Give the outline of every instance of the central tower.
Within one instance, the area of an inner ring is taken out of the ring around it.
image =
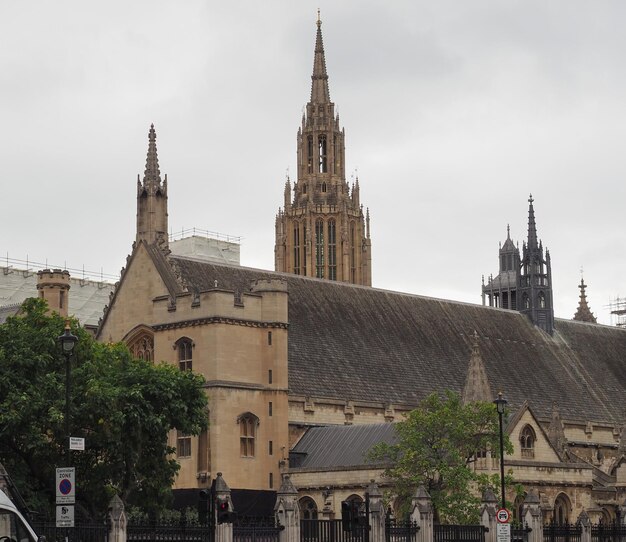
[[[335,112],[335,106],[330,97],[320,19],[318,14],[311,93],[297,136],[297,179],[292,188],[291,181],[287,177],[284,193],[284,208],[279,209],[276,222],[275,267],[277,271],[371,286],[371,244],[369,228],[369,210],[365,216],[360,201],[358,176],[350,187],[345,178],[345,132],[340,126],[339,117]]]

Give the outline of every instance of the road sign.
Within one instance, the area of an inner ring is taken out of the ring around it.
[[[56,528],[70,527],[74,527],[74,505],[60,505],[56,507]]]
[[[496,542],[511,542],[511,525],[508,523],[498,523],[496,527],[497,527],[496,534]]]
[[[84,451],[85,449],[85,440],[84,438],[76,437],[70,437],[70,439],[69,446],[70,450],[75,450]]]
[[[56,468],[56,504],[74,504],[75,500],[75,467]]]
[[[511,514],[510,513],[507,509],[503,508],[497,510],[496,517],[498,523],[504,524],[509,522]]]

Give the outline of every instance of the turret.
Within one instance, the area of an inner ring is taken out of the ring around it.
[[[168,224],[167,201],[167,175],[161,181],[156,144],[156,132],[152,123],[149,133],[149,142],[143,182],[137,176],[137,223],[136,242],[144,241],[150,244],[156,244],[164,250],[168,249]]]
[[[69,292],[70,288],[70,274],[67,270],[53,269],[55,270],[46,269],[37,272],[37,288],[40,298],[46,301],[51,312],[55,312],[65,318],[68,316]]]

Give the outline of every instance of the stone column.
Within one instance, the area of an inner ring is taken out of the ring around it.
[[[434,516],[433,512],[432,499],[422,484],[417,490],[412,500],[410,519],[418,524],[420,528],[417,537],[417,542],[432,542],[434,538],[433,520]]]
[[[496,542],[497,536],[497,523],[496,516],[498,500],[491,488],[487,488],[484,492],[482,498],[482,504],[480,510],[480,519],[481,525],[487,529],[485,536],[485,542]]]
[[[224,480],[221,472],[218,471],[215,482],[215,495],[217,501],[224,500],[228,501],[228,506],[229,512],[233,513],[234,509],[231,497],[231,490]],[[233,523],[227,523],[217,524],[217,516],[215,519],[215,542],[233,542]]]
[[[543,542],[543,522],[542,511],[538,494],[534,490],[530,490],[525,497],[523,509],[523,519],[524,527],[530,528],[531,530],[528,535],[528,542]]]
[[[383,496],[382,492],[373,479],[372,479],[366,491],[369,496],[369,508],[370,514],[369,519],[370,533],[369,542],[385,542],[385,510],[382,498]]]
[[[118,495],[114,495],[109,504],[108,515],[109,534],[108,538],[109,542],[126,542],[127,538],[125,508],[121,499]]]
[[[620,513],[620,524],[626,526],[626,500],[621,504],[623,505],[618,506],[618,509]]]
[[[281,485],[278,491],[274,512],[278,523],[285,528],[279,533],[279,542],[300,542],[300,521],[298,501],[298,493],[290,479],[290,474],[283,474]]]

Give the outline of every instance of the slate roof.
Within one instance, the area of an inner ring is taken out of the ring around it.
[[[526,399],[539,418],[549,419],[553,402],[558,403],[563,419],[617,423],[622,422],[622,406],[626,393],[626,329],[557,319],[553,336],[544,333],[518,312],[285,274],[170,257],[189,290],[211,290],[217,279],[219,288],[247,292],[253,280],[261,278],[281,278],[289,284],[289,387],[291,395],[414,406],[431,391],[447,389],[462,392],[472,348],[472,334],[477,331],[480,350],[492,388],[503,391],[513,408],[519,408]]]
[[[381,442],[393,445],[396,441],[396,433],[393,423],[380,424],[310,427],[290,453],[294,454],[302,454],[302,460],[297,463],[298,468],[326,468],[349,467],[368,465],[373,465],[365,456],[374,445]]]

